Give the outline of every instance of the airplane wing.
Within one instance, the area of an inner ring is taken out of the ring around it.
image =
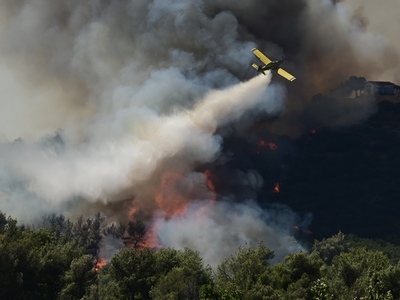
[[[286,71],[281,68],[280,67],[277,71],[277,73],[285,78],[290,81],[293,81],[297,78],[295,77]]]
[[[266,66],[268,64],[272,61],[269,58],[264,55],[261,51],[256,48],[254,48],[250,51],[252,51],[254,55],[260,59]]]

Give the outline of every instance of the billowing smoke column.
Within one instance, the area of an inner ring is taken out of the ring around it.
[[[153,228],[162,244],[175,247],[192,246],[201,250],[210,263],[232,252],[236,242],[266,240],[282,255],[295,249],[286,237],[296,217],[289,211],[283,209],[267,212],[261,210],[252,199],[242,199],[235,204],[232,199],[217,200],[205,174],[197,171],[200,166],[213,163],[220,155],[223,138],[217,134],[219,128],[234,123],[248,125],[251,118],[258,115],[277,116],[284,111],[284,99],[288,98],[285,114],[267,126],[268,130],[295,135],[309,96],[327,88],[331,83],[349,75],[377,76],[391,64],[397,55],[379,37],[369,34],[354,15],[342,3],[334,4],[327,0],[293,1],[213,1],[153,0],[93,1],[5,0],[0,3],[0,88],[2,92],[0,116],[0,209],[24,222],[29,222],[42,214],[54,211],[70,214],[82,214],[101,209],[112,222],[128,218],[127,205],[132,211],[141,209],[151,216]],[[280,58],[284,51],[288,58],[287,68],[299,78],[288,90],[278,84],[268,86],[271,75],[253,77],[251,49],[257,45],[274,58]],[[242,179],[255,189],[262,184],[262,179],[250,172]],[[349,122],[357,121],[369,115],[371,109],[361,109],[362,115],[353,117]],[[309,110],[318,115],[324,107]],[[208,243],[216,246],[207,250],[203,247]],[[195,221],[197,209],[203,212]],[[347,113],[338,105],[337,112]]]

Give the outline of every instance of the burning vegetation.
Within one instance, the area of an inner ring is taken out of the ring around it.
[[[256,153],[259,154],[266,149],[273,151],[277,150],[278,148],[277,144],[276,144],[272,142],[268,142],[263,139],[260,139],[257,144],[257,148]]]
[[[380,216],[359,232],[379,236],[378,232],[397,235],[398,227],[384,231],[381,224],[397,224],[398,185],[390,181],[399,168],[396,117],[391,118],[390,128],[365,123],[382,105],[363,93],[367,78],[353,76],[341,83],[352,72],[375,79],[390,73],[397,80],[399,55],[379,37],[368,32],[362,14],[349,9],[343,1],[286,0],[216,1],[83,1],[71,0],[64,4],[48,0],[4,2],[0,3],[0,83],[3,93],[0,125],[0,210],[15,212],[17,218],[29,225],[44,215],[60,211],[71,217],[81,216],[75,224],[54,217],[48,231],[31,233],[6,220],[0,221],[0,232],[9,243],[0,243],[7,255],[3,266],[11,275],[0,279],[29,290],[17,295],[3,293],[1,299],[29,299],[45,294],[48,299],[95,298],[108,288],[120,298],[160,299],[177,291],[189,299],[199,298],[200,290],[211,292],[202,298],[242,298],[260,288],[255,285],[248,290],[240,284],[247,280],[223,277],[238,269],[224,260],[234,254],[239,244],[251,245],[262,258],[256,265],[268,268],[294,252],[304,250],[300,242],[292,239],[293,225],[306,235],[311,221],[308,212],[312,210],[315,233],[325,237],[337,232],[340,220],[346,218],[355,222],[342,222],[351,233],[371,218],[371,210]],[[255,274],[250,278],[262,278],[266,293],[279,293],[264,296],[278,299],[300,286],[307,288],[309,298],[325,287],[317,280],[327,280],[319,272],[323,263],[298,254],[285,261],[285,268],[306,261],[313,272],[291,286],[288,281],[270,290],[268,283],[278,281]],[[274,75],[256,76],[251,69],[251,47],[266,47],[273,57],[288,56],[288,66],[298,79],[289,86]],[[373,97],[376,90],[397,92],[399,86],[370,81],[367,89]],[[208,265],[217,266],[223,262],[215,284],[208,271],[202,267],[200,256]],[[368,131],[377,141],[369,151],[363,150],[362,135]],[[103,271],[106,277],[115,280],[103,289],[94,283]],[[49,273],[56,274],[57,282],[34,282]],[[64,257],[55,263],[42,263],[41,252],[57,261],[57,255]],[[25,235],[28,247],[13,247],[15,240]],[[318,128],[318,135],[311,131],[312,143],[304,139],[310,128]],[[331,291],[346,290],[345,286],[332,286]],[[92,218],[81,217],[98,211],[103,212]],[[79,286],[80,279],[95,288]],[[38,244],[45,250],[29,251]],[[270,248],[255,245],[259,242],[265,242]],[[237,286],[239,295],[228,289]],[[285,298],[301,298],[305,295],[292,295]],[[45,243],[54,237],[57,244]],[[101,265],[108,260],[110,268]],[[271,202],[279,198],[279,206]],[[338,136],[344,132],[344,141]]]
[[[98,260],[95,264],[94,268],[96,272],[99,272],[101,268],[102,268],[107,265],[107,260]]]
[[[281,184],[279,183],[275,183],[273,190],[274,193],[280,193],[281,188]]]

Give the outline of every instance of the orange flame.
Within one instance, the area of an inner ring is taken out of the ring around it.
[[[272,151],[274,151],[278,149],[278,145],[272,142],[266,142],[265,140],[261,139],[260,139],[257,144],[257,155],[263,149],[268,148]]]
[[[94,270],[97,272],[103,267],[107,264],[107,260],[105,260],[99,259],[96,263],[94,267]]]
[[[161,183],[159,191],[155,197],[155,200],[159,208],[164,211],[167,217],[170,217],[175,214],[183,214],[189,201],[190,200],[182,195],[179,191],[179,185],[178,183],[182,176],[180,173],[166,172],[162,174]]]
[[[160,249],[164,247],[159,243],[157,232],[157,229],[155,225],[153,225],[150,229],[145,235],[144,248],[156,249]]]
[[[279,193],[281,188],[280,183],[275,183],[273,191],[275,193]]]
[[[129,214],[128,214],[130,218],[131,218],[136,215],[136,214],[139,210],[138,207],[134,206],[133,205],[130,209]]]
[[[214,180],[213,175],[209,169],[203,172],[203,183],[200,187],[192,186],[186,181],[185,173],[169,171],[165,172],[161,175],[161,178],[157,192],[154,197],[155,202],[160,213],[159,217],[167,219],[177,216],[181,216],[185,214],[189,203],[192,198],[194,199],[201,193],[202,197],[209,197],[209,204],[213,204],[216,200],[216,189],[213,180]],[[153,223],[147,232],[144,239],[143,246],[144,248],[159,249],[163,247],[160,243],[158,237],[158,232],[157,223]],[[141,206],[140,198],[133,203],[133,207],[130,208],[129,215],[132,216],[140,210]],[[206,208],[201,208],[197,210],[196,218],[202,216],[208,212]]]
[[[206,177],[206,185],[209,190],[212,194],[210,201],[212,203],[214,203],[216,200],[216,190],[215,186],[213,182],[214,177],[210,170],[206,170],[204,173],[204,174]]]
[[[300,226],[296,225],[292,228],[295,228],[293,229],[299,232],[303,232],[301,233],[308,235],[313,235],[313,232],[310,230],[301,228]]]

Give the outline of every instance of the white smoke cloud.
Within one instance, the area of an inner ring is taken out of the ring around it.
[[[79,195],[93,201],[106,200],[118,191],[144,184],[153,174],[159,165],[167,158],[173,158],[190,166],[196,163],[213,162],[220,150],[220,137],[213,135],[218,127],[228,122],[236,121],[244,112],[257,106],[267,96],[268,77],[260,76],[248,81],[223,90],[209,92],[192,110],[174,111],[168,115],[161,115],[147,106],[128,113],[123,111],[118,124],[109,123],[109,128],[99,129],[105,136],[105,140],[101,139],[102,135],[96,136],[89,144],[72,148],[67,144],[61,152],[35,145],[22,144],[2,149],[2,157],[7,161],[7,165],[29,181],[29,191],[50,203],[61,203]],[[272,110],[281,104],[270,103]],[[164,92],[165,97],[171,96]],[[145,83],[144,89],[148,90]]]
[[[214,87],[227,87],[240,81],[225,68],[227,64],[238,70],[248,65],[252,43],[237,41],[237,21],[233,15],[225,12],[211,20],[204,14],[198,2],[187,3],[154,1],[149,6],[147,1],[124,1],[108,5],[99,1],[84,3],[77,1],[57,5],[48,0],[40,0],[33,2],[21,1],[14,5],[6,1],[1,3],[2,19],[0,29],[0,75],[3,94],[0,118],[2,123],[0,135],[6,143],[0,146],[2,160],[9,170],[24,182],[23,186],[27,193],[42,199],[48,204],[58,205],[74,197],[107,201],[113,193],[144,183],[166,157],[184,158],[187,163],[212,161],[219,151],[220,139],[211,132],[205,132],[192,122],[193,106]],[[44,135],[53,132],[62,127],[63,151],[56,152],[34,142]],[[20,137],[25,141],[17,147],[8,147],[7,142]],[[8,190],[5,184],[0,190]]]
[[[263,210],[253,202],[233,203],[226,201],[219,201],[215,203],[204,201],[200,201],[189,204],[184,213],[168,219],[160,218],[154,223],[161,243],[166,246],[174,247],[180,249],[187,247],[198,250],[205,263],[215,267],[219,264],[221,260],[231,255],[237,250],[237,246],[245,244],[254,245],[262,241],[276,253],[274,260],[278,261],[288,254],[304,249],[290,236],[290,230],[295,225],[296,217],[292,211],[280,208],[278,213],[272,210],[268,211]]]

